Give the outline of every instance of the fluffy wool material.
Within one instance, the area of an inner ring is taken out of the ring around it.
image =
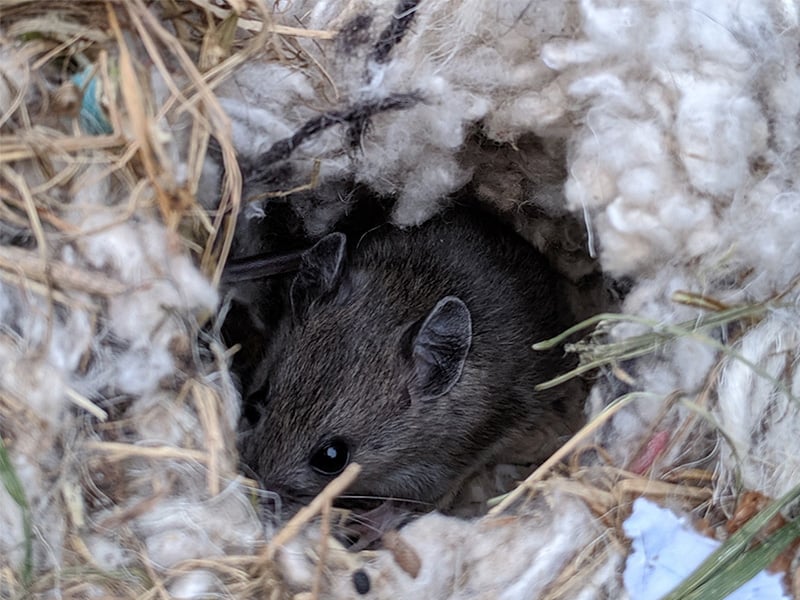
[[[258,157],[321,113],[403,93],[420,97],[410,108],[377,113],[352,149],[336,125],[302,142],[291,156],[285,186],[310,182],[318,159],[321,187],[347,180],[399,198],[392,218],[401,226],[421,222],[439,209],[442,198],[472,180],[488,201],[507,211],[533,205],[549,216],[576,214],[585,229],[588,248],[605,272],[634,282],[621,310],[669,325],[698,317],[699,310],[672,302],[675,291],[690,290],[729,303],[763,301],[785,291],[780,308],[771,309],[732,346],[738,355],[720,356],[716,347],[697,339],[681,340],[630,366],[634,387],[664,397],[675,391],[691,399],[704,387],[714,367],[722,369],[712,414],[728,436],[711,462],[721,476],[720,496],[732,490],[739,469],[744,485],[777,497],[800,472],[800,430],[796,277],[800,263],[800,73],[798,62],[800,7],[792,0],[719,0],[675,2],[505,0],[498,2],[429,0],[418,5],[412,25],[384,59],[373,51],[381,32],[395,19],[395,1],[277,2],[276,21],[335,31],[363,22],[348,39],[298,41],[311,59],[302,71],[284,62],[256,56],[217,90],[230,117],[237,151],[251,163],[251,183],[264,168]],[[89,296],[73,296],[86,303],[57,309],[35,289],[9,279],[0,282],[0,387],[36,425],[19,433],[8,453],[32,503],[37,567],[63,566],[66,519],[84,518],[96,528],[86,547],[97,564],[113,570],[133,563],[130,540],[137,540],[160,572],[185,559],[248,551],[262,532],[245,493],[234,480],[214,499],[208,492],[208,468],[183,461],[99,461],[91,476],[113,482],[114,501],[97,508],[52,496],[54,473],[63,472],[69,489],[80,489],[92,451],[73,432],[96,426],[70,399],[125,396],[130,423],[125,442],[197,447],[204,422],[196,406],[180,401],[166,380],[189,372],[220,392],[219,419],[232,431],[239,413],[230,380],[206,356],[197,361],[175,350],[191,346],[198,316],[216,309],[216,291],[200,274],[176,239],[149,212],[120,223],[106,206],[124,204],[128,199],[101,181],[69,196],[76,209],[69,222],[86,235],[56,251],[52,258],[102,273],[126,287],[98,308]],[[533,558],[556,569],[589,544],[598,530],[582,504],[565,496],[548,508],[548,519],[520,517],[509,526],[424,516],[402,532],[423,559],[419,579],[411,579],[385,551],[369,565],[377,597],[398,597],[400,591],[433,597],[451,592],[452,572],[463,573],[457,597],[478,598],[488,588],[513,598],[539,595],[550,580]],[[636,402],[610,422],[598,439],[619,464],[628,464],[663,408],[658,402]],[[497,174],[480,172],[485,147],[474,142],[476,132],[492,143],[515,144],[532,135],[541,140],[538,162],[526,160],[499,186]],[[19,509],[0,486],[0,557],[19,565],[23,535]],[[309,234],[322,233],[348,206],[334,193],[323,202],[298,205]],[[224,592],[214,575],[199,567],[168,584],[177,597]],[[599,587],[617,593],[618,547],[573,598],[591,597]],[[536,165],[560,163],[566,176],[564,191],[550,179],[543,194]],[[219,167],[209,160],[200,196],[211,207],[218,194]],[[11,81],[28,76],[19,59],[3,50],[2,69]],[[613,384],[594,389],[590,409],[597,413],[616,395]],[[307,590],[305,558],[285,567],[287,577]],[[218,447],[228,473],[236,469],[231,432]],[[333,588],[352,596],[352,570],[333,572]],[[0,77],[1,114],[16,100]],[[124,532],[113,527],[118,514],[137,514]],[[678,406],[665,425],[682,423],[691,414]],[[619,340],[641,330],[621,325],[610,334]],[[563,230],[538,232],[545,246]],[[138,509],[156,491],[164,492],[142,512]],[[705,454],[714,443],[689,448]],[[662,460],[678,459],[680,447]]]
[[[419,222],[435,211],[442,196],[455,190],[471,177],[478,183],[491,176],[470,169],[470,135],[478,125],[482,135],[496,142],[512,142],[531,134],[567,145],[563,206],[584,219],[590,252],[596,252],[604,272],[636,279],[622,311],[667,324],[696,319],[701,311],[672,302],[673,293],[688,290],[731,303],[763,300],[788,290],[787,301],[798,296],[790,287],[800,259],[800,71],[797,58],[798,4],[791,2],[667,2],[585,1],[555,5],[547,2],[428,2],[418,5],[412,26],[383,63],[374,60],[371,44],[393,16],[394,3],[318,2],[309,14],[309,27],[349,31],[360,17],[363,31],[342,37],[321,56],[310,41],[303,47],[324,64],[329,80],[276,64],[251,63],[234,81],[227,99],[243,153],[256,155],[298,127],[320,106],[329,108],[396,93],[417,92],[423,100],[409,109],[377,115],[356,153],[343,149],[341,131],[331,130],[300,145],[294,157],[301,180],[313,157],[321,161],[321,177],[352,177],[379,192],[398,196],[393,218],[403,226]],[[718,348],[693,338],[673,343],[666,356],[645,359],[635,368],[638,388],[657,394],[698,393],[718,355]],[[310,232],[324,231],[345,208],[342,201],[301,208]],[[528,186],[503,187],[517,197],[488,197],[502,208],[533,204],[552,211],[553,196],[537,196]],[[610,434],[625,463],[630,441],[641,433],[626,422]],[[641,402],[634,419],[649,423],[660,410],[658,402],[642,409]],[[642,330],[620,325],[611,334],[619,340]],[[760,394],[757,412],[769,410],[772,395]],[[286,3],[287,14],[301,14],[306,4]],[[610,399],[599,393],[598,410]]]
[[[676,292],[691,291],[729,304],[764,301],[784,292],[784,307],[767,311],[760,326],[733,343],[733,354],[720,357],[718,342],[728,342],[724,332],[684,337],[629,366],[633,389],[649,393],[648,399],[632,403],[607,425],[598,438],[621,465],[630,465],[660,417],[665,432],[698,418],[694,411],[675,403],[665,414],[664,400],[674,395],[692,400],[708,384],[718,365],[722,373],[712,413],[728,439],[701,424],[699,437],[670,444],[660,459],[665,466],[706,459],[722,476],[719,497],[734,489],[734,474],[741,469],[743,485],[774,497],[785,491],[798,467],[785,441],[798,439],[797,401],[784,392],[797,386],[796,289],[792,287],[800,257],[800,71],[797,54],[800,10],[795,2],[666,2],[585,1],[571,3],[523,2],[425,2],[417,7],[414,23],[386,62],[372,63],[369,43],[348,47],[345,40],[322,57],[308,44],[304,47],[322,61],[337,89],[333,95],[326,81],[310,76],[300,85],[297,73],[274,76],[282,67],[252,63],[246,76],[249,98],[265,98],[270,114],[249,111],[241,131],[262,130],[261,150],[302,124],[308,104],[331,107],[391,93],[418,92],[424,100],[407,110],[377,115],[356,153],[346,152],[333,129],[299,146],[294,157],[301,166],[305,156],[320,159],[322,176],[351,177],[380,193],[398,196],[393,218],[401,226],[421,222],[437,209],[440,199],[471,178],[478,188],[492,176],[475,170],[470,137],[475,130],[497,143],[518,141],[528,134],[540,137],[550,149],[564,143],[565,195],[536,195],[529,186],[503,185],[501,194],[485,196],[502,210],[532,204],[552,212],[553,200],[584,220],[589,248],[605,272],[635,281],[621,311],[664,325],[693,321],[704,311],[672,301]],[[388,3],[320,2],[309,14],[310,27],[340,29],[367,15],[363,37],[374,41],[395,8]],[[343,209],[301,207],[310,232],[324,231]],[[594,390],[588,410],[597,415],[621,387],[600,385]],[[621,325],[610,330],[613,341],[646,331],[642,326]],[[255,75],[263,69],[270,74],[268,91]],[[285,109],[275,109],[276,98],[288,98]],[[718,459],[711,456],[717,443],[721,449]],[[245,154],[253,141],[242,140]],[[231,96],[231,108],[243,101]]]
[[[97,566],[112,571],[136,565],[141,556],[131,548],[130,539],[140,539],[154,568],[163,570],[190,558],[206,558],[251,550],[263,531],[239,483],[231,479],[220,494],[209,496],[209,469],[192,461],[136,459],[120,462],[91,446],[99,435],[84,433],[100,425],[94,419],[122,409],[128,425],[116,441],[147,447],[200,448],[217,453],[217,471],[229,477],[236,467],[231,450],[239,405],[229,376],[214,371],[213,362],[203,365],[194,362],[190,352],[200,319],[216,309],[217,293],[207,279],[202,276],[176,238],[152,217],[121,221],[117,203],[122,198],[103,183],[84,188],[72,198],[73,225],[83,233],[50,260],[98,274],[112,284],[102,308],[90,294],[72,290],[66,300],[50,297],[21,279],[0,282],[0,320],[5,334],[0,339],[0,386],[10,399],[12,411],[3,418],[20,419],[24,414],[27,427],[15,429],[9,453],[29,503],[34,531],[34,563],[37,569],[57,569],[73,560],[67,553],[66,520],[92,527],[86,539],[86,553]],[[214,408],[227,435],[220,448],[207,448],[202,407],[189,401],[177,402],[175,382],[185,381],[194,376],[223,400]],[[23,512],[0,485],[3,528],[0,532],[0,554],[13,565],[20,565],[24,551]],[[84,485],[93,489],[93,507],[79,491]],[[124,530],[115,526],[127,511],[139,516],[124,520]],[[90,415],[85,403],[96,403]],[[137,508],[143,503],[151,508],[145,512]],[[176,579],[177,590],[187,583]],[[91,168],[85,175],[97,177]],[[85,404],[74,405],[81,396]]]
[[[360,576],[369,580],[369,593],[363,597],[379,599],[423,597],[459,599],[499,598],[505,600],[542,597],[547,591],[559,598],[589,598],[604,594],[622,598],[625,590],[608,574],[621,566],[620,556],[612,552],[597,562],[589,560],[590,550],[599,537],[601,529],[581,501],[567,494],[556,493],[513,517],[488,518],[471,522],[435,514],[427,516],[403,528],[392,550],[384,550],[355,557],[340,549],[328,548],[330,584],[324,588],[325,598],[355,598],[355,579]],[[314,566],[301,548],[320,544],[312,533],[282,550],[279,560],[290,577],[290,584],[297,589],[309,588],[315,576]],[[584,577],[571,583],[558,578],[566,564],[581,559],[575,555],[578,548],[586,550]]]

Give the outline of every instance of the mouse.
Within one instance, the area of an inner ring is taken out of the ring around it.
[[[532,344],[559,334],[571,324],[559,294],[558,276],[541,253],[492,215],[463,207],[449,209],[418,226],[403,228],[387,225],[357,236],[332,231],[300,254],[298,269],[285,289],[284,312],[275,325],[257,368],[257,385],[247,401],[255,408],[240,428],[240,459],[264,487],[303,505],[354,461],[362,470],[347,492],[350,498],[393,499],[446,510],[469,477],[486,466],[502,462],[531,463],[543,460],[582,424],[582,400],[569,385],[538,391],[535,386],[575,366],[575,358],[560,347],[547,351],[533,351]]]

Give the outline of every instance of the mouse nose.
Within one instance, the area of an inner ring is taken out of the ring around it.
[[[263,514],[271,516],[281,521],[288,519],[292,516],[301,508],[306,505],[313,499],[312,495],[300,493],[282,485],[267,483],[262,484],[262,489],[259,493],[259,507]]]

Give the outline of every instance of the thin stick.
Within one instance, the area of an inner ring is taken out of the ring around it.
[[[90,400],[73,389],[67,389],[66,394],[68,399],[76,405],[85,410],[101,421],[106,421],[108,417],[108,413]]]
[[[77,268],[56,260],[49,260],[45,265],[36,254],[30,251],[10,246],[0,247],[0,269],[6,270],[13,273],[22,274],[28,279],[44,283],[53,283],[64,289],[68,289],[85,292],[92,295],[111,296],[121,295],[130,291],[130,287],[99,273]]]
[[[209,460],[208,453],[203,451],[165,446],[139,446],[125,443],[88,441],[85,445],[87,449],[100,451],[108,454],[108,460],[122,460],[133,457],[163,459],[172,459],[194,461],[205,463]]]
[[[198,381],[194,380],[191,385],[193,397],[204,434],[204,445],[207,449],[209,457],[208,463],[209,467],[207,480],[210,497],[217,496],[220,492],[220,464],[224,455],[224,439],[221,429],[219,415],[217,408],[218,404],[212,389],[204,386]]]
[[[606,407],[600,415],[588,423],[541,465],[521,484],[511,492],[498,504],[489,511],[489,515],[497,515],[504,511],[527,491],[531,488],[532,484],[539,480],[557,464],[582,444],[614,415],[633,400],[642,397],[659,398],[656,394],[640,392],[635,392],[619,398]]]
[[[331,523],[332,501],[328,500],[322,507],[322,519],[320,529],[320,536],[319,549],[312,588],[311,594],[312,600],[319,600],[322,589],[322,581],[329,548],[328,544],[331,528]]]
[[[321,512],[326,503],[331,502],[345,491],[353,482],[361,471],[361,466],[356,463],[351,463],[337,478],[332,481],[306,506],[300,509],[296,515],[272,538],[262,555],[269,561],[273,560],[279,548],[283,546],[293,539],[311,519]]]
[[[23,138],[18,135],[0,135],[0,163],[36,158],[40,151],[49,151],[54,148],[63,153],[81,152],[87,150],[95,150],[112,149],[126,144],[125,140],[118,134],[93,136],[71,137],[65,136],[56,132],[53,138],[45,141],[37,136],[28,135]]]
[[[303,37],[330,40],[334,38],[337,32],[326,30],[314,30],[271,23],[267,27],[268,31],[276,34],[297,37]],[[215,16],[224,20],[231,16],[234,12],[220,7],[203,0],[188,0],[198,6],[207,10]],[[264,23],[257,20],[237,17],[237,26],[248,31],[261,32],[264,27]]]
[[[9,167],[5,165],[0,165],[0,171],[6,179],[14,185],[22,198],[32,231],[37,242],[37,248],[41,262],[45,269],[48,259],[47,246],[45,232],[38,214],[35,201],[24,178]]]

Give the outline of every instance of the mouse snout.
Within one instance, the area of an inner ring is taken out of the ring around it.
[[[272,502],[275,506],[276,510],[280,510],[282,513],[289,509],[289,515],[294,514],[298,508],[309,503],[317,494],[320,490],[301,489],[291,484],[291,480],[278,476],[269,476],[265,478],[259,478],[259,484],[261,488],[269,492],[273,498]],[[274,498],[276,496],[280,499]]]

